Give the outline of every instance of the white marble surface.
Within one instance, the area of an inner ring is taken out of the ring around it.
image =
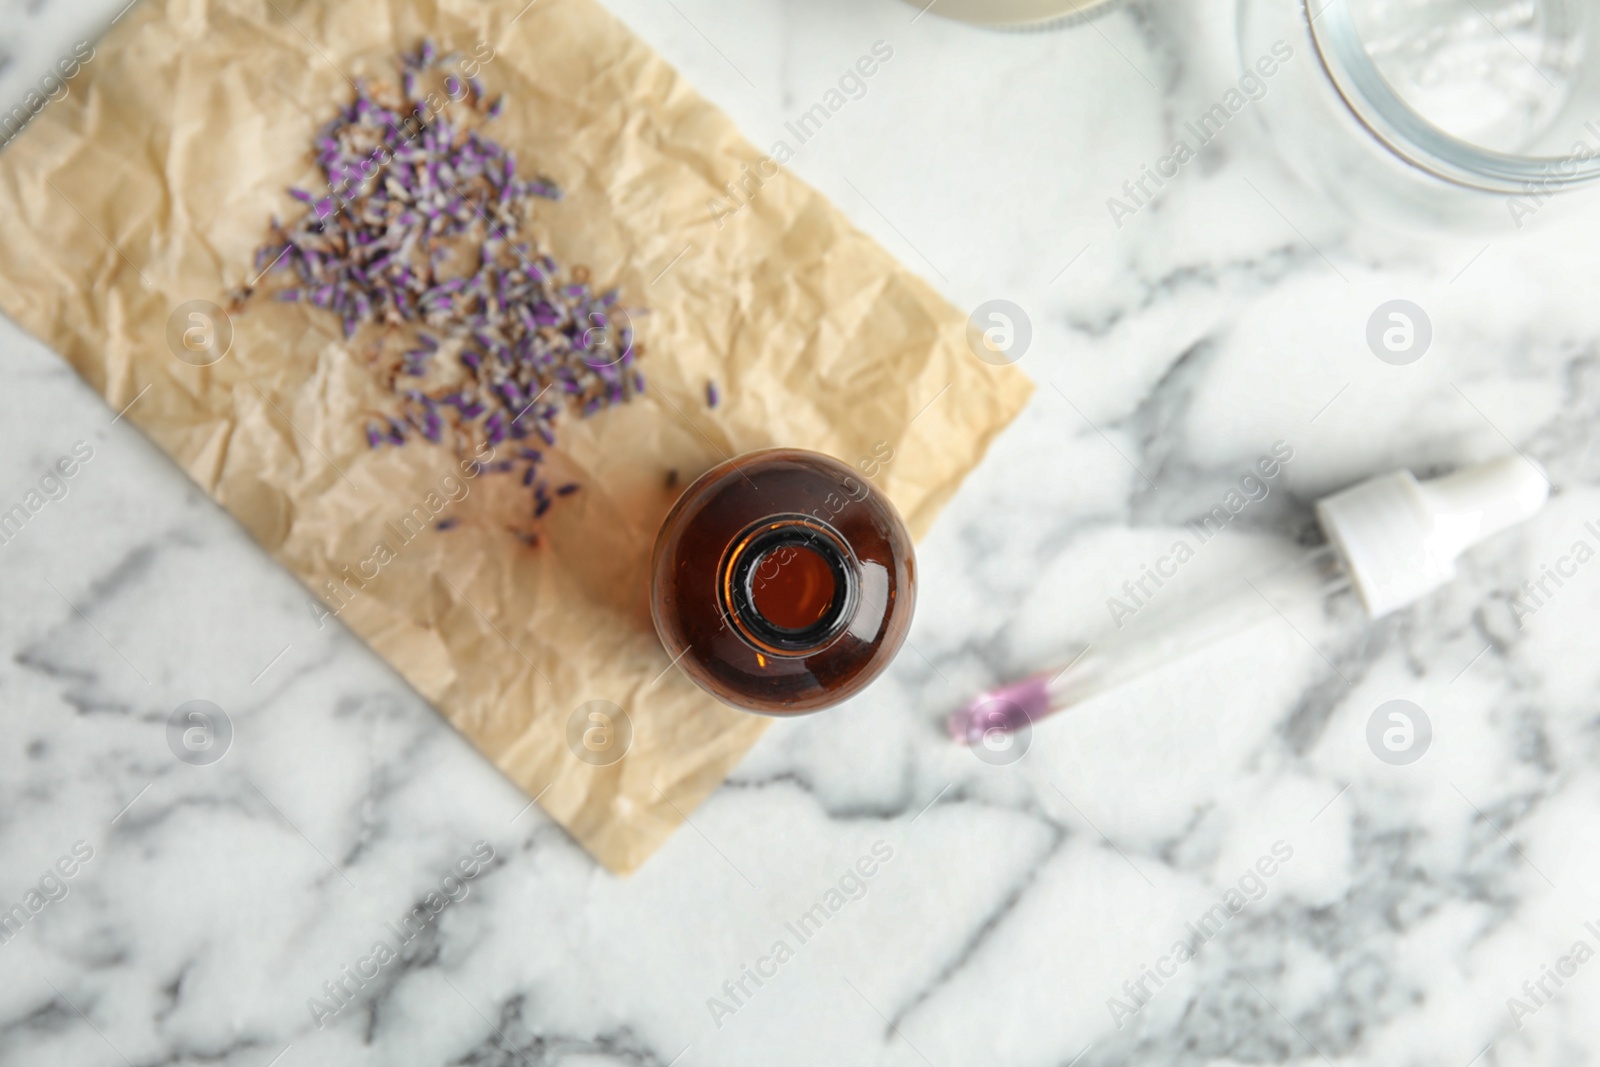
[[[1000,296],[1029,310],[1038,395],[920,546],[922,597],[909,651],[867,695],[836,711],[778,726],[637,877],[605,875],[347,632],[316,628],[293,581],[42,346],[1,321],[0,510],[21,499],[80,440],[94,456],[0,554],[0,907],[18,903],[77,841],[94,854],[0,952],[0,1064],[473,1065],[994,1064],[1047,1067],[1133,1063],[1579,1064],[1595,1059],[1600,963],[1585,963],[1532,1014],[1514,1020],[1506,1002],[1583,942],[1600,949],[1600,832],[1596,566],[1585,567],[1520,629],[1507,599],[1600,519],[1591,429],[1600,397],[1590,210],[1531,236],[1404,238],[1340,217],[1282,168],[1259,129],[1236,125],[1119,232],[1104,202],[1236,77],[1230,3],[1140,4],[1073,31],[1013,36],[972,31],[890,0],[613,0],[613,8],[765,146],[880,38],[895,56],[792,165],[963,308]],[[990,767],[940,736],[938,720],[978,687],[1031,670],[1108,625],[1104,602],[1279,439],[1296,450],[1275,490],[1184,575],[1198,585],[1276,552],[1304,530],[1315,496],[1398,464],[1430,471],[1522,447],[1549,467],[1560,494],[1533,524],[1474,553],[1455,586],[1366,633],[1348,610],[1273,623],[1039,728],[1019,763]],[[121,2],[0,3],[0,90],[15,100],[75,38],[97,35]],[[321,1028],[306,1004],[412,910],[481,840],[495,859]],[[1278,842],[1291,852],[1252,901],[1119,1028],[1107,1001],[1124,991]],[[1409,368],[1380,364],[1362,340],[1371,309],[1396,296],[1424,305],[1437,331],[1432,352]],[[196,697],[224,706],[236,731],[228,756],[209,768],[178,763],[165,742],[167,715]],[[1366,747],[1368,715],[1395,697],[1426,708],[1436,736],[1422,761],[1389,767]],[[880,841],[892,856],[805,945],[786,930]],[[730,1016],[707,1005],[782,938],[797,951]]]

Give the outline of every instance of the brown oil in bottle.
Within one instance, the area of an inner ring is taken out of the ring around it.
[[[821,710],[859,692],[885,668],[905,639],[915,601],[915,562],[910,537],[892,505],[851,467],[822,454],[794,449],[770,449],[738,457],[707,472],[684,492],[665,520],[655,543],[651,610],[665,650],[695,682],[730,705],[773,715]]]

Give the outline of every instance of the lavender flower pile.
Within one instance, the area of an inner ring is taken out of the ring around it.
[[[273,240],[258,250],[256,267],[296,279],[275,291],[277,300],[308,303],[338,317],[348,339],[367,323],[380,327],[370,358],[394,392],[393,406],[371,416],[365,431],[371,448],[400,446],[417,436],[463,454],[510,443],[511,458],[487,462],[486,471],[517,472],[533,494],[532,518],[542,517],[555,499],[578,489],[571,483],[552,490],[539,471],[559,413],[571,406],[585,418],[644,391],[631,324],[615,289],[595,293],[586,267],[573,267],[564,279],[555,261],[518,237],[538,199],[558,200],[562,193],[548,179],[520,179],[512,153],[480,131],[501,112],[503,97],[489,101],[479,80],[459,74],[460,55],[442,55],[426,40],[416,53],[400,57],[401,86],[357,82],[356,100],[318,131],[313,148],[327,187],[321,195],[290,189],[309,209],[292,227],[273,220]]]

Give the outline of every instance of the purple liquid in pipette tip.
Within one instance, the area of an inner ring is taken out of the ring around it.
[[[983,692],[948,717],[947,727],[952,738],[960,743],[971,745],[981,744],[985,736],[992,731],[1011,733],[1047,715],[1051,711],[1048,690],[1049,679],[1043,675],[1036,675],[1021,681]]]

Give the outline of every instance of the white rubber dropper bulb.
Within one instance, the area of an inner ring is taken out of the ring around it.
[[[1549,494],[1549,479],[1535,463],[1519,455],[1504,457],[1421,483],[1406,470],[1375,478],[1321,500],[1317,505],[1318,522],[1344,559],[1364,607],[1374,619],[1411,604],[1454,578],[1456,558],[1471,546],[1534,515],[1543,505]]]

